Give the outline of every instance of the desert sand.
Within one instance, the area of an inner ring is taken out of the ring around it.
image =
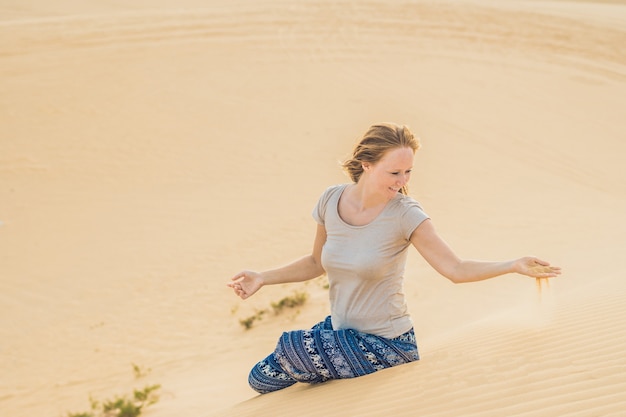
[[[149,1],[1,0],[0,5],[0,415],[56,417],[89,409],[89,398],[104,399],[150,383],[161,383],[160,401],[145,411],[145,416],[626,416],[626,281],[621,263],[626,249],[626,1],[401,1],[159,0]],[[563,268],[563,274],[539,293],[534,279],[514,275],[458,286],[441,277],[413,250],[408,259],[405,288],[422,360],[361,378],[313,386],[299,385],[260,397],[246,385],[250,367],[271,351],[281,331],[310,326],[328,315],[327,291],[321,281],[265,288],[244,303],[224,285],[241,268],[261,270],[286,263],[310,250],[315,228],[310,212],[326,186],[349,181],[338,166],[367,127],[381,120],[407,124],[422,140],[410,188],[451,246],[464,258],[499,260],[534,254]],[[268,314],[246,331],[238,322],[297,290],[309,294],[305,305],[278,315]],[[144,376],[133,376],[133,364],[142,367]]]

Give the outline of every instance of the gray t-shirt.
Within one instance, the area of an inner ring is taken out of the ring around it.
[[[410,330],[413,325],[407,310],[403,288],[403,278],[410,236],[420,223],[428,218],[416,200],[399,193],[389,202],[381,213],[369,224],[361,226],[352,226],[341,219],[338,212],[338,202],[348,183],[329,187],[321,196],[312,214],[317,223],[325,226],[327,237],[322,253],[322,264],[328,276],[330,287],[330,300],[332,324],[335,329],[351,329],[388,338],[394,338]]]

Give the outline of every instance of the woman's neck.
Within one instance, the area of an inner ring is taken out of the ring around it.
[[[354,208],[360,211],[366,211],[370,209],[377,208],[385,204],[389,201],[386,197],[371,191],[363,181],[359,181],[359,182],[350,187],[351,188],[349,198]]]

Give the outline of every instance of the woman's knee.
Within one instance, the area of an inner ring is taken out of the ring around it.
[[[284,371],[276,361],[273,353],[266,358],[255,365],[249,373],[248,381],[251,388],[260,393],[263,394],[283,389],[288,387],[294,384],[297,381],[284,372]]]
[[[324,365],[313,340],[312,331],[293,331],[283,333],[277,344],[274,358],[290,377],[299,382],[308,383],[317,383],[324,382],[330,379],[330,374]]]

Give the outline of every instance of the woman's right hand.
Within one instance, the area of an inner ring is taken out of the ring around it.
[[[248,298],[258,291],[264,284],[260,273],[252,271],[242,271],[232,277],[230,282],[225,285],[232,288],[237,296],[244,300]]]

